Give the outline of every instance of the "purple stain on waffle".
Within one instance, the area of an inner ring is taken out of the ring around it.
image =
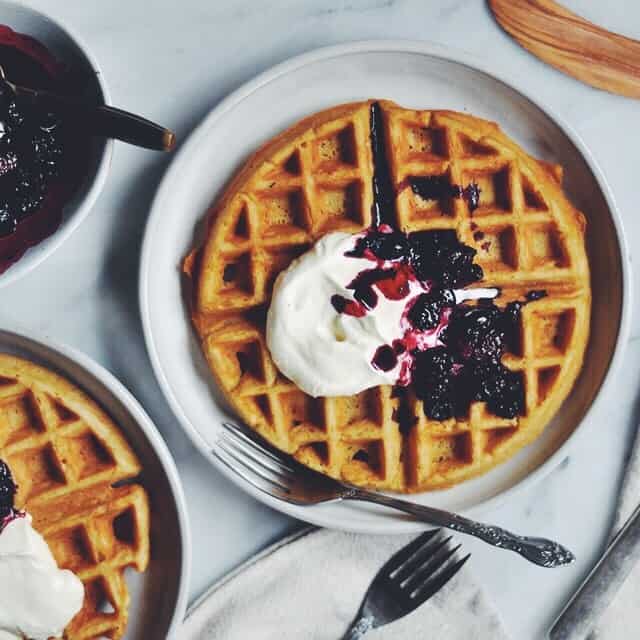
[[[474,211],[479,207],[481,188],[475,183],[471,183],[464,187],[456,184],[452,184],[448,176],[444,175],[431,175],[433,176],[415,177],[409,178],[408,182],[413,192],[424,200],[438,200],[444,198],[460,198],[466,201],[470,212]]]

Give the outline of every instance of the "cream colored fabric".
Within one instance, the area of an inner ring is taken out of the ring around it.
[[[185,640],[333,640],[341,638],[357,611],[363,596],[377,571],[392,554],[411,540],[411,536],[384,537],[359,535],[325,530],[308,530],[300,534],[293,542],[287,541],[271,548],[242,567],[201,599],[192,609],[179,636]],[[506,640],[507,636],[496,613],[475,581],[469,568],[465,567],[445,588],[416,611],[403,619],[368,634],[366,638],[402,640]]]

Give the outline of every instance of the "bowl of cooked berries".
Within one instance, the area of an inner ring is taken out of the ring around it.
[[[87,50],[66,28],[34,9],[0,1],[0,287],[11,284],[37,266],[63,243],[87,215],[104,185],[110,162],[113,144],[112,140],[93,136],[75,121],[46,103],[41,103],[13,90],[13,84],[95,104],[107,102],[107,91],[97,65]]]

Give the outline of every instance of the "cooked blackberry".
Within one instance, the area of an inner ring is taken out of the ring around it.
[[[423,331],[435,328],[439,323],[443,307],[450,307],[455,305],[455,296],[452,290],[448,289],[434,289],[428,293],[422,294],[417,298],[409,311],[408,316],[409,320],[415,328]]]
[[[449,323],[446,334],[443,339],[450,348],[464,360],[485,361],[499,361],[506,347],[507,335],[507,327],[503,313],[497,306],[470,307],[462,305],[454,310]]]
[[[446,420],[454,415],[453,371],[454,359],[447,349],[443,347],[436,347],[415,354],[413,369],[413,383],[415,391],[417,397],[422,400],[425,413],[429,418],[436,420]]]
[[[458,241],[455,231],[447,230],[445,231],[424,231],[411,233],[409,237],[411,263],[415,272],[419,279],[435,281],[443,288],[450,288],[463,287],[482,278],[482,268],[472,263],[477,251],[473,248],[463,244]]]
[[[495,394],[489,399],[487,404],[490,411],[501,417],[510,419],[523,414],[525,406],[524,395],[524,387],[521,375],[510,371],[503,367],[504,371],[500,381],[500,392]]]
[[[437,393],[430,393],[424,398],[423,403],[425,414],[428,418],[439,421],[443,421],[451,418],[456,414],[451,392],[441,393]]]

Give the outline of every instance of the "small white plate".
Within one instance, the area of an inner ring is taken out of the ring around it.
[[[57,59],[68,65],[79,77],[86,78],[86,85],[82,94],[92,100],[103,103],[109,103],[109,94],[102,74],[97,63],[84,43],[65,26],[34,9],[8,0],[0,0],[0,24],[6,25],[17,32],[32,36],[47,47]],[[110,166],[114,141],[94,138],[91,145],[85,176],[81,184],[71,199],[64,207],[62,223],[55,233],[27,251],[23,257],[0,276],[0,288],[12,284],[35,268],[59,247],[74,231],[87,216],[97,199],[106,181]]]
[[[147,640],[151,638],[170,638],[175,634],[185,616],[191,564],[191,541],[184,494],[175,464],[164,441],[148,416],[137,401],[113,375],[85,355],[71,348],[43,339],[36,340],[10,330],[0,330],[0,353],[10,353],[30,360],[57,372],[86,392],[114,419],[140,458],[143,467],[142,482],[149,494],[151,502],[151,561],[148,569],[143,575],[128,569],[125,576],[131,595],[128,628],[123,640]]]
[[[140,287],[141,310],[148,349],[158,380],[183,428],[215,465],[209,449],[225,413],[191,327],[181,290],[180,263],[191,248],[207,208],[243,160],[262,143],[306,115],[339,103],[370,98],[389,98],[406,107],[457,109],[496,121],[534,156],[561,163],[566,169],[565,185],[573,202],[586,213],[589,224],[589,255],[593,274],[594,312],[585,372],[559,414],[536,442],[487,475],[448,490],[414,495],[412,500],[456,511],[466,511],[494,503],[540,477],[564,456],[570,436],[587,420],[596,395],[602,399],[620,360],[620,348],[628,338],[631,287],[626,246],[620,220],[609,190],[596,163],[578,136],[548,109],[467,54],[421,42],[371,41],[326,48],[297,57],[266,72],[231,94],[211,112],[176,156],[158,191],[146,231],[142,257]],[[232,476],[234,480],[259,499],[284,512],[317,525],[371,533],[394,533],[417,530],[420,526],[393,512],[354,503],[342,503],[309,508],[291,506],[265,496]]]

